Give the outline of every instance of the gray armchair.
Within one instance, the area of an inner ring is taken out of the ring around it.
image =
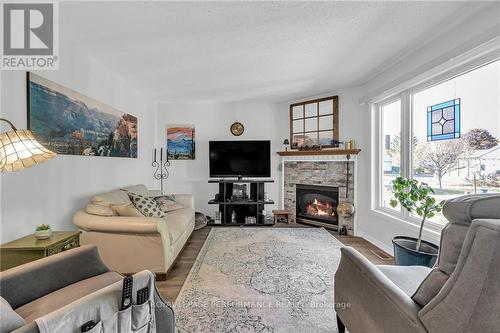
[[[16,327],[14,333],[39,333],[38,328],[34,320],[90,293],[123,279],[122,275],[111,271],[105,266],[100,257],[96,246],[87,245],[19,266],[0,273],[0,295],[2,299],[2,311],[0,331],[4,332],[6,326],[10,332],[12,327]],[[161,297],[156,290],[155,297],[155,312],[157,332],[175,333],[175,326],[173,310]]]
[[[442,232],[439,259],[434,269],[418,266],[375,266],[355,250],[347,247],[341,249],[342,255],[340,264],[335,277],[335,300],[339,332],[344,333],[346,326],[350,333],[379,332],[389,333],[412,332],[444,333],[471,332],[500,332],[500,195],[472,195],[449,200],[442,211],[449,222]]]

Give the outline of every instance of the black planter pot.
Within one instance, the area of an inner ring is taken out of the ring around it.
[[[398,236],[393,238],[394,256],[396,265],[405,266],[412,266],[417,265],[422,266],[433,267],[437,259],[439,250],[438,246],[426,241],[422,241],[419,252],[416,248],[417,239],[410,237]]]

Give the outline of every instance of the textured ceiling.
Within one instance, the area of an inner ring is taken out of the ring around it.
[[[128,81],[139,90],[157,101],[230,101],[241,100],[284,101],[362,84],[423,43],[450,22],[465,12],[471,12],[485,4],[459,2],[179,2],[61,2],[60,9],[62,43],[76,47],[92,56]]]

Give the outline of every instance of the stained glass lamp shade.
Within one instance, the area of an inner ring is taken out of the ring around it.
[[[35,139],[31,131],[27,130],[17,130],[11,122],[5,119],[0,118],[0,121],[5,121],[11,126],[12,130],[5,133],[0,133],[0,171],[4,172],[5,171],[10,172],[19,171],[25,168],[44,162],[57,156],[57,154],[46,148]]]

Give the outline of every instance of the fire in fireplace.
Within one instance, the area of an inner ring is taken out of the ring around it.
[[[337,187],[314,185],[308,185],[296,184],[296,216],[297,222],[307,222],[314,221],[334,225],[338,225],[338,218],[336,210],[338,203],[339,191]]]

